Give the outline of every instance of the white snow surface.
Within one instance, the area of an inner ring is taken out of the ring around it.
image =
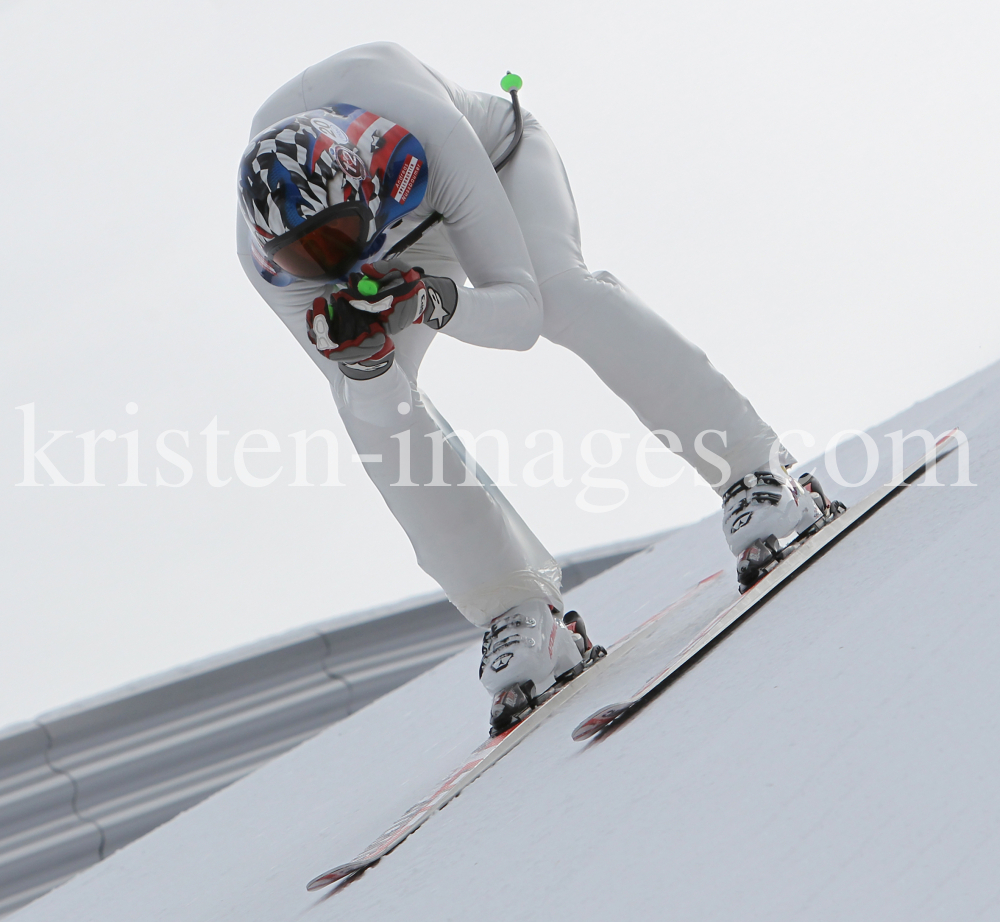
[[[972,488],[910,487],[794,580],[630,722],[606,738],[583,745],[570,741],[572,727],[597,707],[628,694],[644,681],[658,655],[653,645],[605,669],[514,750],[374,868],[341,890],[309,895],[306,880],[354,856],[455,767],[485,736],[488,700],[479,686],[474,646],[175,819],[14,915],[17,922],[336,920],[682,919],[689,920],[964,920],[1000,917],[1000,753],[996,715],[1000,693],[995,505],[1000,457],[1000,366],[994,366],[869,431],[882,450],[890,430],[962,428],[970,438]],[[598,641],[609,642],[663,607],[712,571],[733,567],[715,517],[683,529],[569,594]],[[839,453],[845,478],[859,480],[865,461],[857,438]],[[943,484],[956,480],[959,458],[953,453],[939,467]],[[867,489],[834,489],[849,504]],[[889,475],[889,453],[883,450],[878,483]],[[908,461],[923,450],[914,439],[906,444]]]

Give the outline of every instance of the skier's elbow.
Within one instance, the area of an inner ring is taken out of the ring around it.
[[[543,325],[543,315],[541,295],[536,286],[532,289],[525,289],[523,293],[523,315],[518,323],[511,325],[512,342],[506,347],[514,351],[526,351],[532,348],[542,333]]]
[[[542,332],[542,311],[540,294],[536,288],[532,291],[531,286],[509,283],[501,285],[485,286],[474,289],[461,289],[457,307],[454,316],[442,330],[448,335],[471,344],[490,348],[525,352],[535,344]]]
[[[541,334],[541,324],[539,323],[537,328],[525,326],[515,331],[515,335],[507,345],[506,343],[506,348],[515,351],[527,351],[533,347]]]

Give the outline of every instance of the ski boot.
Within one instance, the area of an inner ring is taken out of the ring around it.
[[[736,559],[740,593],[746,591],[783,558],[791,545],[812,535],[846,509],[842,502],[830,500],[815,477],[807,472],[796,479],[783,470],[777,473],[770,471],[753,472],[733,483],[723,494],[724,515],[723,524],[726,539]],[[792,532],[797,536],[790,542],[782,543]]]
[[[531,600],[509,610],[493,620],[483,639],[480,679],[492,698],[490,735],[495,736],[521,720],[534,708],[552,696],[560,687],[579,675],[590,664],[606,654],[605,650],[591,642],[581,618],[576,612],[569,612],[562,618],[543,600]]]

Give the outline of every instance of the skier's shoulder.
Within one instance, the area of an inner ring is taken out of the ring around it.
[[[302,98],[302,74],[299,74],[281,86],[264,101],[255,114],[251,124],[250,135],[251,139],[270,126],[285,118],[305,110]]]
[[[302,76],[302,99],[308,107],[328,105],[333,102],[341,102],[361,107],[405,126],[425,143],[433,144],[442,130],[450,131],[459,116],[446,81],[400,45],[390,42],[377,42],[344,50],[308,68]],[[420,130],[430,137],[420,137]]]
[[[321,74],[333,74],[342,75],[348,73],[367,82],[379,82],[393,79],[393,75],[401,69],[407,73],[422,67],[421,62],[409,51],[397,43],[389,41],[378,41],[346,48],[308,67],[305,72],[306,75]]]
[[[252,122],[251,136],[280,120],[303,111],[336,103],[355,105],[392,118],[392,113],[386,110],[412,106],[414,97],[424,100],[424,108],[453,109],[449,95],[437,74],[423,64],[408,50],[395,42],[381,41],[347,48],[307,67],[276,90],[259,108]]]
[[[345,49],[330,57],[336,58],[340,57],[353,63],[371,63],[378,67],[397,65],[404,63],[420,65],[419,60],[407,49],[395,42],[389,41],[376,41],[355,46]]]

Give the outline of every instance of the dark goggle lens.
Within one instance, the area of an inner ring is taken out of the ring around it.
[[[275,252],[271,258],[274,263],[296,277],[305,279],[326,278],[336,279],[344,276],[360,257],[362,251],[361,247],[362,221],[358,215],[348,215],[335,218]]]

